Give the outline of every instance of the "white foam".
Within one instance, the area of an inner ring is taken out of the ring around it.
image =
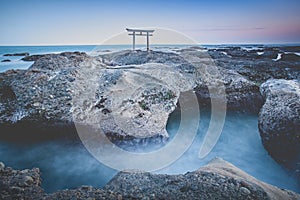
[[[233,57],[227,54],[229,53],[226,52],[220,52],[229,57]]]
[[[294,54],[298,56],[300,56],[300,52],[284,52],[287,54]]]
[[[258,55],[263,55],[265,53],[263,52],[257,52]]]
[[[277,61],[281,59],[282,55],[282,53],[278,53],[278,55],[276,59],[272,59],[273,61]]]

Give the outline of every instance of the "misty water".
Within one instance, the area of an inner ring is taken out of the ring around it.
[[[202,160],[198,158],[199,149],[209,124],[210,117],[209,113],[201,113],[198,133],[191,147],[184,153],[182,157],[169,166],[153,173],[178,174],[196,170],[207,163],[212,159],[216,157],[220,157],[228,161],[258,179],[282,188],[300,192],[300,187],[292,173],[286,170],[275,162],[268,154],[262,145],[257,126],[257,115],[241,114],[233,113],[227,114],[226,121],[220,138],[210,154]],[[39,167],[42,175],[42,185],[48,193],[59,189],[74,188],[83,185],[91,185],[97,187],[102,187],[118,172],[102,164],[87,151],[82,144],[76,144],[66,141],[54,141],[35,144],[16,144],[0,142],[0,159],[8,166],[19,169]],[[173,113],[169,119],[167,129],[170,135],[174,136],[179,126],[180,119],[180,115]],[[135,147],[139,152],[141,147]]]

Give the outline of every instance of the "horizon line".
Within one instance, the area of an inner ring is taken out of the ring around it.
[[[200,45],[198,46],[205,45],[300,45],[300,41],[298,42],[276,42],[274,43],[270,42],[266,42],[264,43],[260,42],[254,43],[256,42],[252,42],[238,43],[240,42],[233,43],[227,42],[229,43],[204,43],[186,44],[181,44],[183,43],[177,44],[173,44],[165,43],[167,44],[160,43],[154,44],[150,44],[150,46],[161,45]],[[32,46],[121,46],[132,45],[131,43],[129,44],[0,44],[0,47],[11,46],[17,46],[21,47]],[[137,44],[135,45],[144,46],[144,44],[143,44]]]

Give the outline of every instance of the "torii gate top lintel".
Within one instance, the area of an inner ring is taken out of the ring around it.
[[[125,29],[129,32],[147,32],[152,33],[156,30],[153,30],[139,29],[127,28]]]
[[[154,35],[150,34],[154,32],[154,30],[138,29],[128,28],[125,29],[130,33],[128,34],[134,37],[132,37],[133,39],[133,50],[135,50],[135,36],[147,36],[147,51],[149,51],[149,36],[153,36]]]

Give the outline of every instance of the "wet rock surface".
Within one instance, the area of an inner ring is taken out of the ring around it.
[[[194,90],[197,96],[201,106],[210,108],[212,99],[227,104],[227,110],[235,110],[243,112],[258,112],[263,102],[259,89],[260,84],[270,78],[299,79],[299,62],[282,61],[274,59],[275,54],[284,54],[295,49],[282,49],[278,47],[268,47],[258,46],[257,49],[248,50],[240,47],[230,47],[215,49],[191,48],[181,49],[174,53],[154,51],[122,51],[93,57],[81,52],[66,52],[58,54],[28,55],[24,59],[36,61],[28,70],[11,70],[0,74],[0,120],[1,128],[6,130],[17,127],[30,127],[39,129],[45,127],[68,127],[71,132],[75,132],[74,124],[91,124],[95,128],[106,134],[111,136],[111,139],[129,137],[153,137],[157,136],[168,137],[165,128],[169,114],[176,108],[180,93]]]
[[[299,80],[294,80],[272,79],[274,80],[269,80],[261,85],[260,91],[265,99],[265,103],[261,109],[259,116],[259,130],[264,146],[275,160],[296,171],[300,178],[300,131],[299,133],[300,125],[300,87]]]
[[[44,195],[44,191],[41,187],[41,183],[40,172],[38,168],[19,170],[15,170],[9,167],[5,167],[5,166],[1,161],[0,163],[0,198],[9,200],[12,199],[25,199],[23,198],[32,199],[41,199]]]
[[[41,129],[47,129],[54,139],[71,131],[72,138],[77,136],[74,124],[87,125],[108,135],[111,140],[160,137],[167,138],[166,125],[169,115],[178,105],[179,94],[190,90],[195,92],[201,106],[210,107],[211,99],[216,99],[221,102],[226,102],[229,110],[257,113],[264,103],[259,115],[259,127],[264,146],[275,160],[285,165],[291,161],[297,164],[293,170],[299,170],[299,122],[299,93],[300,67],[298,57],[294,52],[299,52],[299,47],[259,47],[249,50],[238,47],[230,47],[219,49],[190,48],[178,50],[177,53],[133,51],[123,51],[94,57],[78,52],[68,52],[57,54],[33,55],[23,59],[36,62],[27,70],[10,70],[0,74],[0,136],[20,139],[20,133],[29,140],[45,134]],[[293,193],[275,189],[268,192],[263,184],[262,188],[232,179],[230,173],[222,176],[201,171],[178,176],[156,175],[146,173],[122,172],[103,190],[85,186],[79,189],[62,191],[43,197],[53,199],[98,197],[102,195],[108,198],[140,198],[151,199],[172,197],[195,198],[202,195],[204,199],[224,198],[241,199],[273,199],[279,195],[283,199],[297,199]],[[37,199],[44,195],[34,174],[27,177],[19,175],[21,186],[17,184],[16,188],[4,190],[4,197],[9,199],[9,195],[27,195],[27,191],[35,193]],[[193,188],[191,184],[195,179],[196,174],[201,177],[196,184],[198,189]],[[131,187],[124,189],[122,184],[117,184],[120,179]],[[35,190],[23,189],[35,184]],[[20,130],[28,130],[33,135],[27,135]],[[223,88],[226,93],[226,98],[221,97]],[[267,80],[273,78],[280,78],[288,80]],[[224,179],[225,187],[219,180]],[[137,189],[132,183],[138,184]],[[276,194],[271,195],[276,190]]]
[[[1,199],[7,200],[10,199],[106,199],[279,199],[299,199],[300,195],[288,190],[283,190],[276,187],[257,180],[224,160],[218,158],[213,160],[207,165],[194,172],[189,172],[183,175],[173,175],[155,174],[132,170],[128,170],[120,172],[102,189],[96,188],[89,186],[82,186],[76,189],[69,189],[60,191],[50,194],[45,193],[41,187],[40,173],[38,169],[15,170],[1,165],[0,171],[1,175],[0,180],[1,185],[0,189]]]
[[[29,53],[28,52],[25,52],[21,53],[15,53],[9,54],[11,53],[7,54],[2,55],[4,56],[29,56]]]
[[[299,56],[294,53],[299,53],[299,47],[295,46],[268,47],[262,46],[255,46],[253,47],[243,47],[234,47],[236,48],[231,47],[216,49],[210,49],[208,52],[214,60],[217,66],[228,69],[232,69],[236,71],[247,79],[252,81],[259,85],[269,79],[272,78],[281,79],[279,78],[288,79],[300,79],[300,75],[299,71],[300,67],[300,63],[297,59]],[[292,59],[285,59],[286,55],[288,57],[292,56]]]

